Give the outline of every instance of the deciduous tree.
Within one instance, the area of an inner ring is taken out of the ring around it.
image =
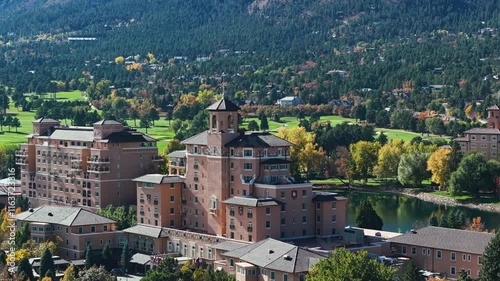
[[[496,182],[496,176],[498,173],[498,163],[496,162],[486,160],[481,153],[471,153],[463,157],[463,158],[459,165],[457,170],[451,174],[449,185],[449,190],[452,195],[460,195],[467,192],[478,197],[480,190],[486,190],[490,191],[494,189]]]
[[[356,168],[356,172],[360,174],[364,181],[367,182],[369,173],[372,171],[374,167],[377,162],[378,156],[378,152],[380,148],[380,144],[376,142],[359,141],[359,142],[350,145],[350,153],[354,164]]]
[[[395,269],[384,265],[376,260],[369,257],[366,251],[351,252],[339,247],[338,249],[334,250],[332,257],[324,259],[313,265],[306,278],[309,281],[339,281],[352,280],[375,281],[392,281],[395,273]]]
[[[450,175],[450,170],[448,167],[451,150],[447,148],[439,148],[431,154],[427,162],[427,170],[431,172],[432,175],[431,180],[435,183],[439,184],[439,188],[442,189],[446,187],[446,184]]]
[[[374,168],[374,174],[379,178],[383,178],[396,177],[401,156],[404,152],[403,144],[404,144],[402,140],[391,140],[391,141],[382,146],[378,153],[378,159],[377,164]]]
[[[429,177],[427,170],[427,161],[429,154],[416,151],[411,153],[407,153],[401,156],[400,162],[398,168],[398,180],[401,184],[405,185],[409,185],[413,186],[420,187],[423,180]]]

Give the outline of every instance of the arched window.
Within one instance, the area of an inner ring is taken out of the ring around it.
[[[228,116],[228,128],[232,129],[233,127],[233,116]]]
[[[216,114],[212,115],[212,127],[213,129],[216,128],[217,124],[216,121],[216,115],[214,115]]]

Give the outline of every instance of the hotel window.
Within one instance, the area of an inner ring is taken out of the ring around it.
[[[217,208],[217,199],[216,197],[212,197],[211,200],[211,208],[212,210],[216,210]]]
[[[492,144],[492,146],[491,144],[492,148],[497,148],[497,144]]]
[[[244,157],[252,157],[253,155],[253,150],[251,149],[244,149]]]
[[[106,226],[103,226],[103,231],[108,231],[108,226],[104,225]]]
[[[451,275],[455,275],[456,273],[456,268],[453,266],[451,266],[450,269],[450,273]]]
[[[406,255],[407,253],[407,247],[406,246],[402,246],[402,254]]]
[[[481,144],[481,148],[487,148],[487,144]]]
[[[83,233],[83,228],[81,227],[78,228],[78,233],[81,234]]]
[[[304,190],[302,190],[302,196],[305,197],[307,196],[307,192],[304,188]]]
[[[266,215],[270,215],[271,213],[271,209],[268,207],[266,207]]]
[[[283,281],[288,281],[288,275],[284,273],[283,276]]]
[[[476,148],[476,144],[474,142],[472,145],[471,143],[471,148]]]
[[[319,202],[316,203],[316,208],[319,209],[321,208],[321,203]]]
[[[175,202],[175,196],[170,196],[170,202]]]
[[[417,248],[416,247],[412,247],[411,249],[412,255],[416,255],[417,253]]]
[[[281,191],[281,198],[284,199],[285,197],[285,192],[283,191]]]
[[[484,135],[481,135],[481,140],[483,140],[483,141],[487,139],[488,138]]]
[[[175,214],[175,208],[170,208],[170,214]]]
[[[267,171],[269,170],[269,165],[264,165],[264,170]]]
[[[286,206],[287,205],[283,204],[281,206],[281,212],[285,212],[286,210]]]
[[[478,265],[481,265],[482,263],[482,257],[480,256],[478,256]]]
[[[316,218],[316,222],[319,223],[321,222],[321,216],[317,216]]]
[[[280,147],[278,150],[278,156],[281,156],[282,154],[282,150]]]
[[[308,217],[304,216],[302,218],[302,223],[307,223],[307,218]]]
[[[337,203],[336,202],[332,202],[332,209],[336,209],[337,205],[336,207]]]
[[[234,162],[231,161],[230,164],[230,168],[233,169],[234,169]]]
[[[271,225],[270,221],[266,221],[266,227],[268,230],[271,226]]]
[[[462,256],[462,260],[465,261],[466,261],[466,254],[463,254]]]
[[[286,164],[282,164],[284,165],[280,165],[280,170],[288,170],[288,165]]]
[[[266,149],[265,148],[262,152],[262,156],[265,157],[267,157],[268,153],[268,150]]]
[[[197,204],[198,203],[198,199],[195,195],[194,199],[194,203]]]
[[[492,141],[497,141],[497,136],[492,136],[491,139],[492,137]]]
[[[95,226],[93,226],[92,225],[91,230],[92,233],[96,232],[96,230]]]
[[[426,248],[422,248],[422,255],[426,255],[427,249]]]
[[[194,146],[194,154],[198,154],[198,147],[196,146]]]
[[[168,252],[172,252],[172,242],[170,241],[168,241]]]
[[[336,223],[336,215],[332,215],[332,223]]]
[[[270,281],[275,281],[276,280],[275,277],[275,273],[276,272],[272,271],[270,273]]]
[[[476,140],[476,135],[471,135],[471,140]]]
[[[286,219],[285,218],[281,218],[281,225],[286,225]]]
[[[244,163],[244,170],[252,170],[252,163]]]
[[[467,255],[467,261],[470,262],[471,260],[471,255]]]
[[[438,259],[442,259],[442,251],[440,250],[436,250],[436,258]]]

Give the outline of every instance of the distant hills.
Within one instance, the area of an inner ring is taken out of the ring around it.
[[[138,52],[152,52],[160,54],[181,55],[205,54],[226,48],[237,50],[280,52],[289,50],[322,49],[377,40],[388,40],[400,37],[412,37],[438,30],[446,30],[450,32],[475,32],[486,25],[498,27],[500,20],[497,0],[391,0],[255,0],[141,0],[0,0],[0,33],[3,42],[15,41],[19,38],[58,41],[71,36],[92,35],[100,39],[93,45],[84,49],[88,55],[113,55]]]

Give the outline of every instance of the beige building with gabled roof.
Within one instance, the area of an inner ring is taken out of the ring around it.
[[[52,206],[46,205],[36,208],[32,208],[15,216],[17,227],[20,228],[25,224],[29,224],[31,239],[40,243],[54,238],[54,236],[58,236],[62,239],[62,243],[58,248],[58,255],[66,259],[79,259],[83,258],[88,244],[91,244],[93,249],[97,251],[102,250],[107,243],[113,248],[120,248],[127,240],[126,234],[120,231],[115,230],[115,221],[109,219],[82,208],[61,206]]]

